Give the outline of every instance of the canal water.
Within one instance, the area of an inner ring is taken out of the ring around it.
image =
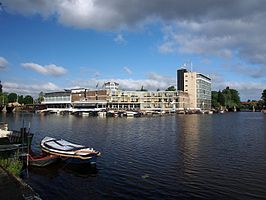
[[[25,113],[16,113],[12,114],[0,114],[0,121],[8,122],[11,129],[19,129],[23,123],[27,126],[30,122],[30,130],[34,133],[33,148],[38,152],[40,140],[45,136],[50,136],[63,139],[93,147],[103,153],[98,160],[96,168],[84,167],[80,168],[61,163],[45,168],[30,168],[23,178],[44,200],[51,199],[156,199],[266,199],[266,115],[261,113],[231,113],[208,115],[174,115],[159,117],[115,118],[79,117],[68,115],[44,115]]]

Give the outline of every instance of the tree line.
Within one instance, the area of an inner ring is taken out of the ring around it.
[[[253,109],[258,110],[265,109],[266,107],[266,89],[264,90],[263,91],[261,95],[262,95],[260,100],[249,100],[245,103],[247,104],[241,104],[239,93],[238,91],[234,89],[229,89],[231,88],[227,87],[224,90],[220,91],[212,91],[212,108],[217,109],[229,109],[227,110],[234,109],[238,109],[251,110]]]
[[[212,107],[215,109],[233,109],[240,108],[240,98],[239,93],[238,91],[234,89],[229,89],[231,88],[227,87],[225,89],[221,91],[219,89],[218,93],[217,91],[212,91]]]
[[[33,97],[29,95],[24,96],[22,95],[18,95],[15,93],[3,93],[1,94],[0,95],[0,102],[1,100],[0,104],[7,105],[5,104],[17,102],[20,104],[33,104]]]
[[[40,92],[39,97],[36,99],[35,100],[32,96],[28,95],[22,96],[24,95],[19,95],[15,93],[0,92],[0,105],[7,105],[9,103],[13,103],[17,102],[22,105],[24,105],[36,103],[40,103],[43,99],[43,92]]]

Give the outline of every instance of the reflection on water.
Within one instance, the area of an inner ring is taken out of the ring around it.
[[[200,135],[199,134],[199,122],[200,118],[196,115],[185,115],[187,116],[182,116],[179,118],[180,122],[180,127],[182,134],[179,135],[180,139],[179,144],[179,149],[181,158],[182,166],[181,170],[185,179],[192,179],[196,170],[195,162],[198,156],[198,148]]]
[[[29,183],[44,199],[165,199],[266,199],[266,131],[266,115],[259,113],[226,113],[222,115],[177,115],[160,117],[124,118],[77,117],[70,115],[41,115],[21,113],[12,114],[0,115],[0,121],[8,121],[10,128],[16,129],[21,128],[23,119],[26,126],[30,123],[31,129],[35,134],[33,141],[33,150],[39,150],[39,142],[45,136],[50,136],[61,138],[92,147],[102,152],[102,157],[98,158],[97,168],[84,167],[78,168],[69,166],[62,162],[47,168],[31,168],[25,181]]]
[[[98,171],[97,167],[95,166],[91,166],[87,164],[81,165],[77,165],[69,164],[62,162],[58,163],[56,163],[46,167],[33,167],[25,168],[22,173],[22,176],[25,178],[29,178],[33,176],[44,176],[48,178],[48,179],[56,177],[61,173],[61,171],[68,173],[73,174],[78,177],[86,178],[90,177],[94,177],[97,175]]]

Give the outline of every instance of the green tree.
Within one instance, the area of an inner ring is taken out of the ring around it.
[[[8,94],[8,102],[11,103],[18,101],[17,100],[17,94],[15,93],[12,93]]]
[[[222,92],[224,96],[225,100],[225,106],[228,108],[232,107],[231,102],[231,93],[229,87],[225,87],[227,88],[222,91]]]
[[[164,91],[176,91],[176,88],[173,86],[171,86],[169,87]]]
[[[3,92],[5,93],[0,94],[0,105],[6,105],[8,102],[8,97],[7,93]]]
[[[261,98],[263,101],[263,105],[266,106],[266,89],[264,89],[262,93],[262,97]]]
[[[264,105],[265,105],[263,100],[259,100],[257,103],[257,109],[259,110],[263,109]]]
[[[218,107],[219,109],[221,105],[220,104],[218,100],[218,92],[216,91],[212,91],[212,108],[218,109]]]
[[[222,93],[224,95],[224,99],[225,101],[224,105],[228,108],[240,107],[240,100],[239,93],[238,91],[234,89],[230,89],[229,87],[225,87],[227,88],[223,90]]]
[[[221,106],[225,106],[225,97],[223,93],[219,90],[218,93],[218,101]]]
[[[25,104],[33,104],[33,98],[29,95],[28,95],[24,97],[23,102]]]
[[[23,104],[24,97],[22,96],[24,95],[19,95],[18,98],[18,103]]]
[[[38,96],[38,100],[37,98],[38,103],[41,103],[44,99],[44,93],[41,91]]]
[[[240,101],[239,92],[238,91],[234,89],[230,89],[231,99],[233,107],[234,106],[239,106],[240,105]]]

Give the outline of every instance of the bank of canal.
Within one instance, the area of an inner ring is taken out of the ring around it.
[[[1,200],[21,200],[25,199],[36,200],[38,199],[39,200],[40,198],[33,190],[30,186],[25,183],[20,179],[7,172],[7,171],[0,166],[0,194]]]

